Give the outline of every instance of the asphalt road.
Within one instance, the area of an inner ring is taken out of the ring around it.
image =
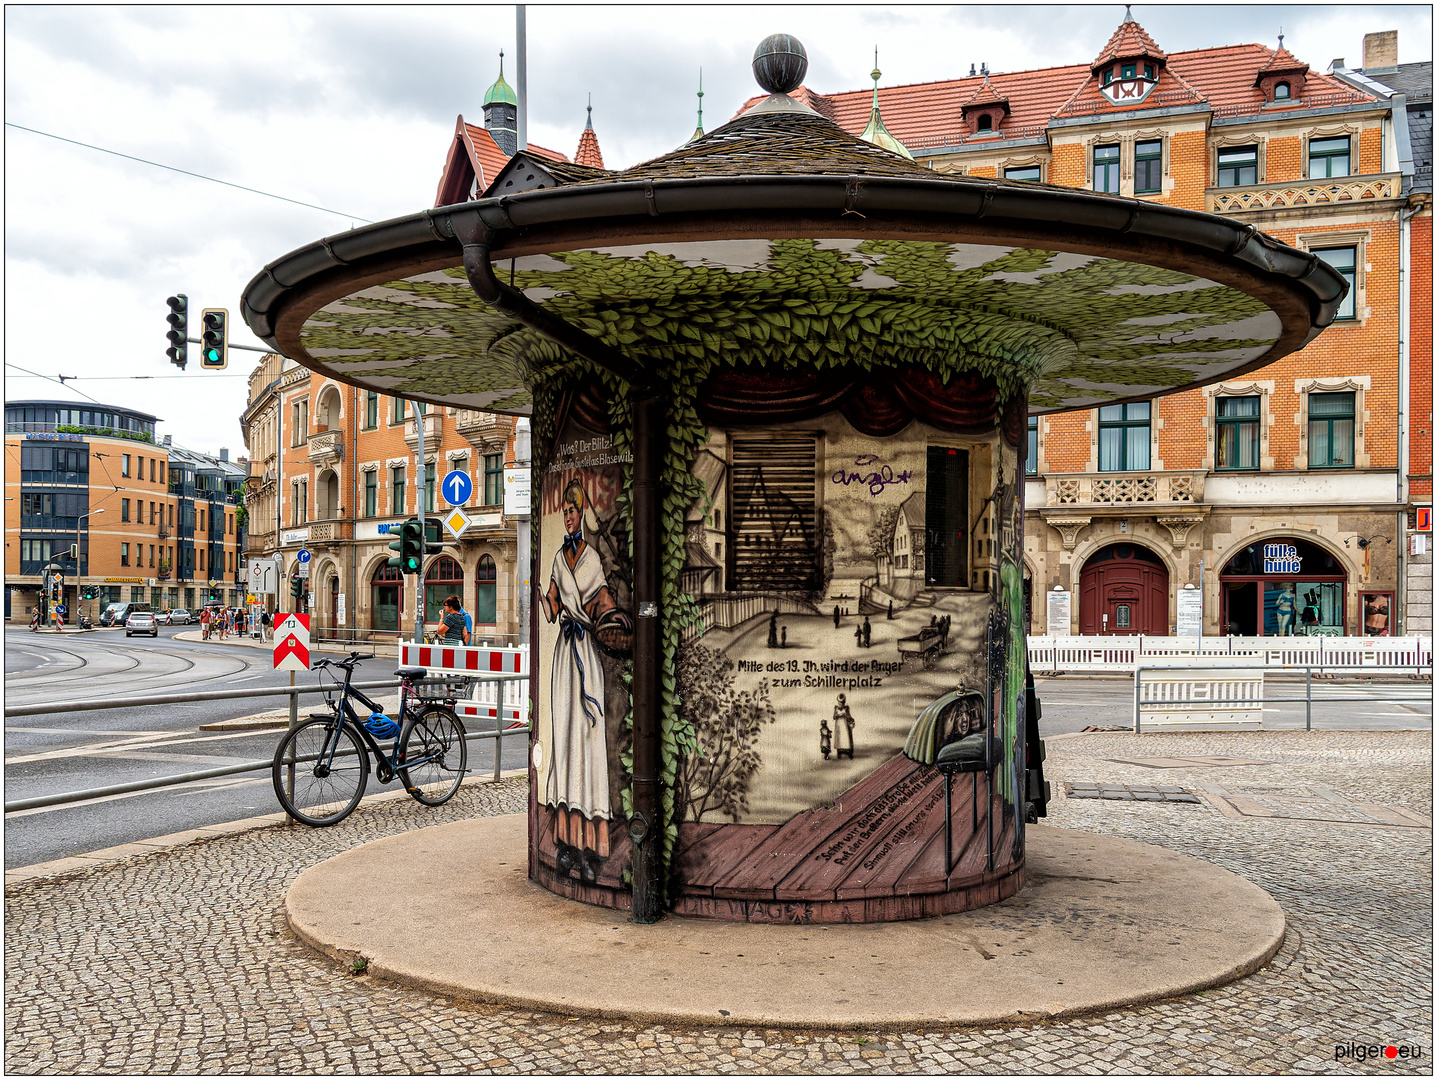
[[[62,713],[5,719],[5,799],[10,801],[271,759],[282,731],[201,731],[198,726],[287,707],[287,697],[273,697]],[[5,629],[6,705],[140,696],[146,694],[289,686],[289,674],[272,670],[270,653],[263,650],[173,639],[184,627],[161,627],[157,638],[126,637],[122,631],[106,630],[84,635],[33,634],[24,626]],[[129,793],[6,814],[4,863],[7,869],[278,810],[268,770],[174,786],[151,792]],[[492,743],[486,740],[469,744],[470,773],[493,770]],[[395,661],[380,657],[360,667],[356,682],[391,677]],[[527,751],[521,739],[505,740],[502,767],[523,768]],[[386,790],[371,772],[367,793]],[[320,699],[302,697],[301,712]],[[314,675],[298,674],[300,685],[316,680]]]
[[[280,731],[200,731],[200,725],[285,707],[283,697],[63,713],[5,721],[5,798],[11,801],[272,758]],[[135,696],[164,692],[225,690],[289,685],[289,674],[273,672],[268,651],[173,639],[183,628],[161,627],[158,638],[128,637],[112,629],[85,635],[32,634],[23,625],[5,630],[6,702],[11,705]],[[5,815],[5,866],[11,868],[278,810],[268,770]],[[1317,683],[1314,688],[1313,727],[1321,729],[1432,729],[1431,685],[1397,681],[1385,685]],[[1064,676],[1038,678],[1043,734],[1052,735],[1095,727],[1132,727],[1132,679]],[[1264,728],[1302,728],[1306,718],[1301,700],[1264,705]],[[470,745],[471,772],[492,770],[492,744],[484,740]],[[505,740],[502,767],[523,768],[526,756],[522,739]],[[1302,681],[1268,681],[1267,696],[1302,698]],[[394,661],[378,657],[360,670],[360,680],[391,675]],[[383,790],[371,773],[369,792]],[[301,710],[319,699],[302,698]]]

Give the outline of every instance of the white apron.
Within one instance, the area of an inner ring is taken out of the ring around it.
[[[551,578],[559,593],[558,635],[553,656],[550,698],[552,742],[545,800],[548,805],[579,811],[589,818],[611,819],[604,710],[604,678],[591,620],[583,608],[606,584],[598,553],[587,543],[572,572],[566,563],[562,546],[555,556]]]

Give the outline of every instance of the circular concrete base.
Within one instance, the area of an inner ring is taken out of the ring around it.
[[[1286,923],[1279,905],[1257,885],[1208,863],[1154,846],[1087,833],[1030,825],[1027,836],[1027,886],[1016,896],[982,909],[917,921],[844,925],[773,925],[668,917],[649,927],[630,923],[624,913],[562,899],[527,880],[525,817],[517,815],[445,824],[374,841],[313,867],[298,878],[285,897],[289,923],[302,941],[346,964],[363,956],[372,975],[463,998],[559,1012],[706,1025],[825,1027],[905,1027],[978,1024],[1066,1015],[1182,994],[1233,980],[1259,968],[1282,944]]]

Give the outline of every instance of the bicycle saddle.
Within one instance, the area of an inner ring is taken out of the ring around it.
[[[426,677],[428,673],[426,668],[420,667],[400,667],[395,670],[396,677],[414,679],[421,679]]]

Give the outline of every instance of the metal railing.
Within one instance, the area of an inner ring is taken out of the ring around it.
[[[1033,635],[1027,639],[1029,662],[1034,673],[1095,671],[1124,672],[1154,657],[1188,657],[1220,663],[1223,657],[1255,657],[1268,666],[1299,669],[1309,665],[1320,672],[1347,667],[1363,669],[1367,673],[1400,673],[1430,677],[1433,661],[1432,637],[1420,635],[1381,638],[1345,637],[1208,637],[1087,635],[1075,636]]]
[[[1305,731],[1312,731],[1312,707],[1315,699],[1320,703],[1351,702],[1350,698],[1332,696],[1313,699],[1313,677],[1314,670],[1324,673],[1341,670],[1369,675],[1373,673],[1371,667],[1349,666],[1340,669],[1330,665],[1320,668],[1309,665],[1288,665],[1274,666],[1251,664],[1222,669],[1226,676],[1220,682],[1232,683],[1240,679],[1244,673],[1261,675],[1269,671],[1291,673],[1300,670],[1305,673],[1303,697],[1231,696],[1221,697],[1143,699],[1143,672],[1161,672],[1170,677],[1189,671],[1219,669],[1218,664],[1195,669],[1169,665],[1140,665],[1134,669],[1134,733],[1142,733],[1142,712],[1173,712],[1172,706],[1193,706],[1208,711],[1250,712],[1254,708],[1269,704],[1291,704],[1302,701],[1305,706]],[[1362,702],[1393,703],[1431,702],[1430,696],[1409,691],[1405,696],[1363,696]],[[1202,727],[1203,721],[1196,718],[1190,721],[1180,720],[1164,723],[1164,727]],[[1318,685],[1336,688],[1336,684],[1324,683]]]
[[[308,686],[143,695],[127,698],[97,699],[12,706],[5,709],[6,719],[12,718],[169,704],[271,697],[289,697],[289,728],[297,727],[299,697],[309,695],[337,693],[337,687],[313,684]],[[273,758],[163,777],[11,801],[4,803],[5,813],[76,802],[108,796],[163,788],[208,779],[272,769]],[[465,742],[495,739],[493,780],[500,779],[503,739],[506,734],[511,736],[528,734],[529,726],[509,728],[506,732],[503,716],[497,716],[494,731],[466,732]],[[351,689],[369,690],[399,688],[401,680],[392,679],[351,683]],[[528,679],[529,675],[486,675],[468,677],[468,681],[497,683]],[[419,681],[420,685],[451,685],[461,680],[453,676],[440,675]]]

